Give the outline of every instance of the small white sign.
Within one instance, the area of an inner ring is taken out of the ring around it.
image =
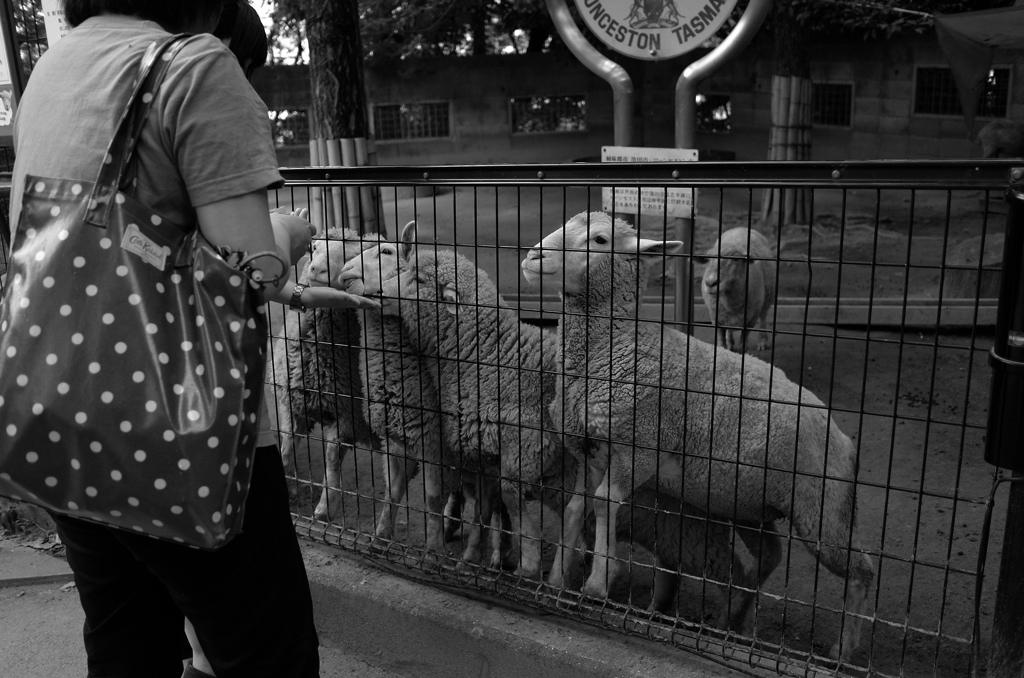
[[[42,0],[42,9],[44,16],[44,23],[48,46],[52,46],[71,30],[64,18],[63,4],[61,0]]]
[[[576,0],[576,7],[583,21],[596,37],[614,50],[631,57],[650,60],[668,59],[688,52],[700,46],[715,35],[729,17],[738,0]]]
[[[655,187],[647,188],[617,187],[602,189],[602,207],[604,211],[659,216],[665,215],[676,218],[692,218],[694,211],[694,190],[690,188],[669,188]],[[601,153],[601,162],[631,162],[635,163],[658,162],[692,162],[698,160],[698,151],[693,149],[653,148],[613,146],[603,146]]]

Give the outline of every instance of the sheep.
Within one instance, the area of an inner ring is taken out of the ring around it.
[[[978,133],[977,138],[982,147],[982,158],[1013,157],[1024,157],[1024,121],[994,120],[983,127]]]
[[[321,425],[326,443],[324,489],[313,515],[318,519],[330,520],[335,509],[341,505],[336,488],[340,488],[339,467],[345,455],[341,448],[357,445],[379,450],[380,442],[362,413],[363,389],[359,376],[359,324],[353,309],[310,309],[300,313],[298,322],[285,323],[284,336],[273,339],[271,373],[275,387],[282,460],[286,470],[294,470],[294,435],[306,435],[315,425]],[[371,245],[362,241],[354,230],[336,228],[327,230],[325,239],[314,240],[311,263],[321,258],[329,241],[341,244],[343,256],[350,258]],[[289,493],[294,498],[297,489],[290,482]],[[301,279],[308,280],[308,264]]]
[[[717,344],[731,351],[737,350],[736,336],[741,335],[739,343],[741,353],[746,350],[746,341],[754,327],[766,330],[768,311],[774,302],[776,294],[776,267],[769,244],[762,234],[752,229],[738,227],[726,231],[709,249],[703,259],[707,264],[702,277],[701,290],[705,304],[716,327]],[[767,331],[761,331],[756,349],[763,350],[768,348]]]
[[[451,451],[442,432],[442,425],[456,426],[451,416],[442,417],[434,366],[414,349],[400,318],[382,315],[379,311],[366,310],[359,313],[364,359],[360,365],[362,381],[366,387],[365,415],[375,433],[389,445],[382,459],[388,498],[376,527],[376,535],[391,539],[394,530],[395,508],[405,497],[408,483],[415,475],[421,461],[424,475],[428,550],[443,553],[445,540],[442,518],[442,465],[454,466],[457,454]],[[400,243],[378,241],[376,245],[361,252],[343,264],[335,280],[330,279],[328,268],[315,259],[310,266],[311,281],[321,284],[332,284],[353,294],[372,296],[380,294],[382,281],[397,275],[401,261],[399,254]],[[462,560],[475,561],[480,557],[479,526],[469,534]],[[491,567],[501,566],[500,523],[492,532]],[[490,509],[497,494],[497,484],[492,482],[484,491],[483,503]],[[408,239],[416,224],[411,221],[403,230],[403,239]],[[488,510],[483,518],[500,517],[500,512]],[[466,493],[475,494],[475,485],[468,483]]]
[[[847,580],[843,632],[831,649],[832,657],[848,661],[859,641],[861,621],[875,577],[872,559],[854,546],[856,531],[855,488],[858,451],[814,394],[790,381],[782,371],[754,357],[724,351],[672,328],[637,320],[637,296],[646,286],[649,264],[682,251],[682,242],[642,240],[631,226],[602,212],[582,212],[532,248],[521,264],[526,280],[560,290],[565,311],[559,325],[563,369],[562,394],[566,434],[584,435],[603,448],[587,458],[592,474],[596,535],[592,570],[583,588],[586,594],[606,598],[613,564],[608,561],[618,505],[632,489],[655,477],[660,488],[714,515],[757,530],[776,518],[789,518],[792,531],[828,570]],[[579,494],[566,507],[566,524],[575,525],[586,504]]]
[[[505,304],[487,274],[463,256],[444,249],[409,248],[405,254],[407,270],[384,284],[384,312],[401,317],[418,352],[437,359],[438,388],[444,412],[457,412],[456,425],[444,427],[452,447],[461,450],[464,458],[478,462],[483,473],[500,479],[502,494],[520,541],[518,575],[535,579],[541,575],[540,524],[541,500],[555,504],[567,478],[571,487],[576,464],[575,444],[563,442],[551,419],[547,407],[555,393],[556,351],[554,333],[545,333],[538,327],[520,322],[517,313]],[[399,297],[394,303],[387,303],[390,297]]]

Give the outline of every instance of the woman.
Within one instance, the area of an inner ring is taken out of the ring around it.
[[[307,248],[313,230],[309,222],[291,215],[269,213],[266,191],[281,184],[265,106],[253,92],[232,53],[212,35],[223,8],[219,0],[178,0],[172,3],[143,0],[64,0],[65,19],[74,28],[38,61],[20,105],[15,125],[16,162],[13,174],[11,215],[18,215],[26,175],[92,180],[103,158],[142,55],[149,44],[171,33],[194,33],[171,62],[169,73],[157,94],[136,151],[135,198],[171,223],[196,224],[209,242],[236,250],[277,252],[285,261],[295,262]],[[276,446],[261,445],[255,455],[242,532],[217,551],[201,551],[61,515],[53,515],[73,572],[86,618],[84,632],[90,676],[146,676],[176,678],[181,674],[181,632],[187,614],[216,676],[318,676],[319,657],[308,582],[288,510],[288,496]],[[264,274],[266,298],[288,303],[294,289],[281,265],[269,256],[253,263]]]

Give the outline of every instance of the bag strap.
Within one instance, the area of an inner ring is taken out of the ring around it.
[[[85,222],[101,228],[105,228],[123,175],[131,159],[158,90],[169,68],[170,63],[190,35],[178,34],[152,42],[142,58],[130,97],[120,118],[89,197],[88,209]]]

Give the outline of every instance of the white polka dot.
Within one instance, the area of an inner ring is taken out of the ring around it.
[[[109,514],[113,517],[118,518],[122,516],[122,512],[118,510],[114,509],[109,512]]]
[[[22,297],[19,303],[19,307],[23,309],[28,308],[29,304],[31,303],[29,298],[27,297]]]
[[[181,471],[186,471],[190,468],[191,464],[190,460],[182,458],[178,461],[178,466]]]
[[[155,412],[157,408],[157,403],[151,400],[146,402],[145,408],[149,413]]]
[[[165,524],[161,521],[157,519],[152,519],[152,524],[157,527],[163,527],[164,525]]]
[[[85,423],[88,419],[88,415],[84,412],[78,412],[75,416],[75,420],[77,424],[81,425]]]
[[[93,362],[89,364],[88,369],[91,374],[97,374],[101,369],[100,363]]]
[[[125,203],[126,199],[126,198],[123,193],[118,192],[115,196],[115,200],[116,204],[120,205]]]
[[[62,395],[66,395],[70,390],[69,385],[65,382],[60,382],[57,387],[57,392]]]
[[[175,284],[179,284],[182,280],[182,279],[181,275],[175,272],[176,273],[172,273],[171,278],[171,282]]]
[[[195,319],[196,323],[197,326],[200,327],[204,325],[205,321],[205,320],[204,316],[200,315],[196,315]]]
[[[246,323],[246,327],[250,329],[251,330],[255,330],[256,328],[256,324],[254,319],[250,318]]]
[[[14,346],[9,346],[7,350],[6,354],[8,358],[13,358],[17,353],[17,348]]]
[[[225,393],[224,389],[218,386],[214,388],[214,393],[215,397],[219,399],[224,397]]]
[[[140,503],[138,499],[134,497],[128,497],[127,502],[130,505],[134,507],[138,507]]]
[[[49,476],[45,478],[44,483],[49,487],[55,487],[58,483],[57,477]]]
[[[99,453],[102,449],[102,444],[97,441],[93,441],[89,446],[91,451],[95,453]]]
[[[210,492],[208,486],[201,486],[198,490],[197,494],[200,498],[204,498],[208,496]]]
[[[236,368],[231,368],[229,372],[232,377],[237,380],[241,378],[241,374],[239,370]]]
[[[42,261],[44,260],[46,256],[46,252],[41,250],[35,254],[34,260],[38,261]]]
[[[128,300],[130,304],[134,306],[139,304],[141,301],[141,297],[137,293],[129,294]]]
[[[86,285],[85,291],[88,296],[95,296],[98,291],[97,285]]]
[[[84,340],[84,336],[80,333],[74,333],[71,337],[72,344],[76,345],[80,345]]]
[[[186,415],[189,420],[193,422],[199,421],[201,414],[196,410],[189,410]]]
[[[115,270],[116,274],[121,277],[125,277],[128,272],[128,268],[123,265],[119,265]]]
[[[205,372],[205,368],[204,365],[200,364],[196,366],[195,371],[198,376],[203,376]]]
[[[109,325],[114,322],[114,318],[113,314],[109,313],[102,314],[101,320],[104,324]]]
[[[231,275],[229,278],[229,282],[232,286],[236,287],[240,285],[242,281],[241,277],[236,275]]]
[[[118,470],[114,469],[109,473],[113,481],[119,482],[123,478],[123,474]]]
[[[132,430],[132,423],[126,420],[120,423],[119,427],[122,432],[127,433]]]
[[[68,509],[74,511],[78,510],[78,508],[79,508],[77,503],[73,501],[69,501],[67,504]]]
[[[78,195],[82,192],[83,188],[81,184],[76,183],[71,187],[71,191],[73,195],[77,196]]]
[[[80,460],[72,458],[70,462],[71,467],[75,470],[80,470],[81,466]]]
[[[155,214],[151,216],[151,223],[155,226],[159,226],[162,222],[162,218]]]
[[[197,533],[202,534],[206,534],[206,530],[201,526],[196,526],[195,529]]]
[[[135,460],[140,463],[144,462],[146,460],[147,456],[146,452],[142,450],[137,450],[133,455]]]
[[[59,206],[55,205],[51,207],[50,212],[51,217],[57,217],[60,213],[61,211]]]
[[[44,410],[43,405],[39,403],[35,403],[32,407],[33,414],[37,415],[41,414]],[[2,405],[2,398],[0,398],[0,405]]]
[[[173,505],[170,509],[173,515],[180,515],[184,512],[182,507],[177,505]]]
[[[145,379],[145,373],[141,371],[137,371],[132,374],[133,381],[137,383],[142,383]]]
[[[170,442],[174,440],[176,436],[173,430],[166,430],[163,435],[164,441]]]
[[[100,239],[99,243],[102,249],[108,249],[111,247],[112,243],[111,239],[105,237]]]
[[[225,303],[225,298],[219,295],[214,297],[214,302],[216,306],[220,307],[224,305]]]
[[[232,515],[233,510],[233,506],[229,503],[226,507],[225,512],[228,516]]]
[[[153,94],[149,92],[143,94],[142,99],[143,103],[150,103],[153,99]]]
[[[111,391],[106,391],[101,394],[100,398],[103,403],[108,404],[113,401],[113,395]]]
[[[59,308],[60,315],[65,316],[65,317],[70,315],[72,311],[72,307],[68,304],[64,304]]]
[[[61,439],[61,435],[56,431],[51,431],[48,435],[49,440],[54,443],[58,443]]]
[[[124,354],[127,350],[127,344],[124,342],[116,342],[114,346],[115,352],[119,354]]]
[[[211,517],[212,521],[215,523],[219,523],[221,520],[222,516],[220,512],[214,512]]]
[[[174,322],[175,321],[175,317],[172,313],[168,312],[165,314],[165,318],[168,324],[170,324]]]
[[[30,464],[38,462],[39,457],[38,453],[34,451],[30,451],[26,453],[25,458],[26,462],[30,463]]]
[[[36,192],[40,192],[44,191],[46,187],[44,183],[40,181],[36,183],[34,187]]]
[[[58,359],[57,354],[48,354],[45,359],[47,364],[52,366],[57,363]]]
[[[17,432],[17,427],[13,424],[9,424],[6,428],[7,435],[11,437],[15,436]]]
[[[66,240],[69,235],[69,233],[66,229],[62,229],[58,234],[58,238],[61,242],[62,241]]]
[[[160,490],[164,490],[167,486],[167,482],[163,479],[159,478],[154,481],[154,485],[155,489]]]
[[[227,475],[230,469],[229,464],[225,463],[220,466],[220,471],[222,475]]]
[[[19,386],[23,387],[27,385],[28,381],[28,376],[23,374],[16,377],[16,382]]]
[[[86,487],[85,492],[89,497],[95,497],[98,495],[98,491],[95,487],[89,486],[90,487]]]
[[[30,336],[34,337],[38,337],[41,335],[42,329],[39,325],[34,325],[29,328],[29,332]]]
[[[169,360],[169,356],[165,353],[162,352],[158,354],[158,359],[161,364],[168,364]]]
[[[55,283],[53,276],[48,276],[43,279],[43,286],[47,288],[52,288]]]
[[[113,158],[111,154],[107,153],[104,158],[104,163],[106,164],[110,164],[113,162]]]
[[[242,326],[240,322],[236,321],[229,322],[229,329],[233,332],[239,332]]]
[[[195,280],[200,282],[204,279],[205,275],[205,273],[203,270],[199,269],[194,272],[194,276]]]
[[[223,346],[221,342],[217,341],[215,341],[214,345],[216,350],[219,352],[223,352]]]
[[[228,418],[228,422],[230,426],[236,426],[239,420],[237,416],[237,415],[231,414]]]
[[[219,441],[218,437],[214,436],[209,438],[207,443],[210,448],[215,448],[219,445]]]
[[[78,256],[73,259],[73,265],[77,268],[81,268],[85,265],[86,261],[84,257]]]

